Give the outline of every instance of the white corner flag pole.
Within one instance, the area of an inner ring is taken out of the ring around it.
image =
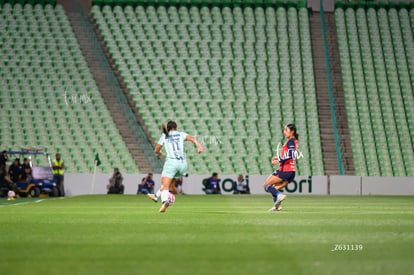
[[[97,166],[97,162],[98,161],[94,160],[94,171],[91,185],[91,189],[90,194],[93,194],[95,189],[95,181]]]

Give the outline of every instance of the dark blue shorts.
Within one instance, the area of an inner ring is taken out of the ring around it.
[[[276,176],[289,183],[292,182],[295,176],[295,172],[282,172],[278,170],[274,171],[272,174],[272,175]]]

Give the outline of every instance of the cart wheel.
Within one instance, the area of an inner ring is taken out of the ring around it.
[[[29,194],[30,197],[39,197],[40,193],[40,191],[39,187],[34,187],[30,189]]]

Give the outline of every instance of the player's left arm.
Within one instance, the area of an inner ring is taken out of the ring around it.
[[[195,137],[188,135],[187,135],[185,139],[186,140],[193,142],[197,147],[197,151],[199,154],[203,151],[203,147],[202,146]]]

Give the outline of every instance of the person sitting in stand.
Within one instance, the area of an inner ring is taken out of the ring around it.
[[[114,172],[112,176],[109,181],[109,183],[107,186],[108,191],[107,194],[123,194],[124,192],[123,177],[118,168],[114,168]]]
[[[203,185],[206,187],[202,189],[206,194],[221,194],[221,190],[219,184],[221,180],[221,179],[218,178],[218,174],[215,172],[214,172],[211,177],[204,180],[203,181]]]
[[[140,184],[138,185],[138,189],[137,194],[154,194],[154,187],[155,183],[153,179],[153,174],[151,173],[150,172],[147,176],[142,179]]]
[[[174,194],[184,194],[182,189],[183,181],[183,176],[186,177],[188,177],[188,174],[184,174],[184,175],[176,179],[174,183],[170,187],[170,192]]]
[[[235,186],[233,194],[249,194],[248,188],[248,184],[246,180],[244,178],[242,174],[238,175],[237,181],[235,182]]]

